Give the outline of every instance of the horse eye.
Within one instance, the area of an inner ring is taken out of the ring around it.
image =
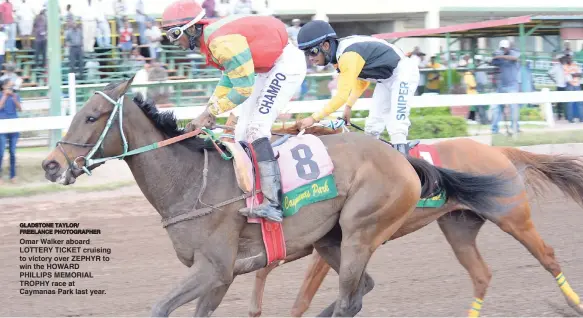
[[[92,116],[88,116],[86,119],[86,123],[93,123],[97,121],[97,118]]]

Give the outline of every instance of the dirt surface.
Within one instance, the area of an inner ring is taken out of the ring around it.
[[[84,193],[66,192],[23,198],[0,198],[0,316],[148,316],[152,305],[186,274],[187,270],[176,257],[170,241],[160,222],[160,218],[135,185],[114,191]],[[358,316],[465,316],[473,299],[471,282],[467,273],[459,264],[435,222],[417,232],[382,246],[374,255],[367,269],[376,282],[375,289],[364,298],[363,310]],[[493,277],[482,312],[482,316],[574,316],[575,312],[567,305],[552,276],[543,269],[521,244],[492,224],[487,222],[477,239],[483,257],[492,269]],[[63,235],[58,238],[91,239],[91,247],[106,247],[112,249],[109,262],[82,262],[80,271],[91,271],[95,278],[78,278],[75,289],[105,289],[106,295],[37,295],[29,296],[20,294],[19,261],[21,255],[19,240],[55,237],[55,235],[19,235],[20,222],[44,222],[79,222],[81,228],[96,228],[102,231],[101,235]],[[551,194],[549,199],[531,199],[534,221],[545,242],[553,247],[570,285],[583,296],[583,234],[583,209],[560,196]],[[269,276],[264,299],[263,316],[287,316],[303,279],[308,259],[303,259],[275,269]],[[246,316],[255,274],[247,274],[236,279],[214,316]],[[337,296],[338,276],[331,270],[306,315],[315,316]],[[193,302],[174,311],[173,316],[192,316],[197,302]],[[555,148],[549,152],[574,152]]]
[[[0,308],[0,316],[147,316],[153,303],[185,275],[186,269],[177,259],[168,237],[160,224],[159,216],[135,186],[116,191],[92,193],[83,196],[59,195],[0,201],[1,220],[0,275],[0,298],[4,303]],[[377,284],[372,293],[366,296],[361,316],[463,316],[472,300],[472,286],[467,274],[458,263],[436,224],[432,224],[422,230],[383,246],[376,252],[368,268]],[[91,246],[112,248],[110,262],[81,263],[81,270],[92,271],[94,278],[77,279],[77,288],[106,289],[106,295],[39,295],[27,296],[19,294],[19,240],[24,237],[29,238],[50,237],[41,235],[18,235],[19,223],[32,221],[79,222],[81,228],[100,228],[103,235],[82,235],[70,236],[76,238],[91,238]],[[478,243],[484,258],[492,268],[493,278],[483,310],[484,316],[562,316],[575,314],[566,304],[553,279],[519,243],[491,224],[487,224],[480,234]],[[545,241],[553,246],[569,281],[576,291],[583,292],[583,237],[580,233],[583,226],[583,211],[573,203],[558,197],[540,204],[533,200],[533,218]],[[263,316],[287,316],[304,275],[307,258],[283,266],[273,271],[268,279]],[[254,275],[248,274],[237,278],[214,316],[245,316]],[[307,315],[315,315],[337,296],[337,274],[330,272]],[[197,303],[193,302],[177,310],[172,316],[192,316]]]

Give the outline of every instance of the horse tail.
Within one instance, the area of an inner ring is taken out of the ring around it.
[[[537,154],[510,147],[500,147],[498,148],[515,166],[526,168],[526,183],[531,186],[536,195],[544,197],[546,186],[549,182],[555,185],[563,194],[569,196],[583,208],[583,159],[574,156]]]
[[[429,198],[437,194],[441,191],[445,192],[447,200],[454,200],[472,210],[478,213],[491,213],[497,211],[502,210],[502,207],[496,199],[502,197],[510,197],[517,194],[517,187],[515,187],[514,178],[505,178],[495,175],[477,175],[434,166],[423,159],[408,157],[409,162],[413,166],[420,178],[422,185],[422,189],[421,198]]]

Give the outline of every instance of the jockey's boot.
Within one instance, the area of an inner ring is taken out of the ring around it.
[[[244,208],[239,211],[243,215],[254,218],[259,217],[268,219],[272,221],[279,222],[283,222],[283,213],[281,205],[282,195],[281,177],[278,162],[275,158],[272,147],[268,138],[263,137],[256,140],[252,143],[257,158],[260,177],[261,190],[264,198],[262,204],[254,206],[252,210],[248,208]]]

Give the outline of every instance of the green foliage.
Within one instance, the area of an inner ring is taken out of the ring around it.
[[[450,107],[430,107],[426,108],[415,108],[411,109],[410,116],[411,118],[416,117],[438,116],[450,116],[451,114]]]
[[[429,116],[427,117],[411,117],[411,127],[410,125],[408,140],[419,139],[444,138],[466,136],[468,135],[468,126],[466,121],[464,118],[452,116]]]
[[[441,94],[445,94],[454,93],[454,91],[457,91],[461,89],[462,74],[454,70],[449,71],[445,70],[445,71],[440,72],[441,77],[440,84],[440,92]],[[448,79],[451,75],[451,87],[448,87]]]
[[[521,108],[520,109],[520,120],[523,121],[540,121],[544,120],[541,113],[540,109],[538,107],[534,108],[530,107],[523,107]]]

